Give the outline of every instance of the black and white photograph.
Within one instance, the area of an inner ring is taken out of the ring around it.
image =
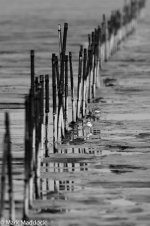
[[[150,226],[150,0],[0,0],[0,226],[131,226]]]

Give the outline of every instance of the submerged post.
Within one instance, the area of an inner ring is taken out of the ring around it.
[[[48,122],[49,106],[49,75],[45,75],[45,111],[46,115],[45,118],[46,116],[45,121],[45,127],[46,125],[45,130],[45,157],[48,157]]]
[[[40,111],[41,127],[41,156],[43,156],[44,152],[43,154],[44,148],[44,76],[42,75],[40,75],[40,83],[41,87],[40,96]]]
[[[35,73],[35,61],[34,63],[35,59],[33,58],[35,58],[34,54],[34,50],[31,50],[30,53],[30,63],[31,77],[31,92],[34,96],[34,87]]]
[[[81,96],[82,92],[81,94],[82,84],[82,62],[83,64],[82,60],[83,61],[82,57],[83,53],[82,45],[80,48],[79,55],[79,59],[78,74],[78,79],[77,94],[77,107],[76,118],[78,119],[80,118],[81,108],[81,100],[82,98]]]
[[[13,186],[13,182],[12,173],[13,175],[12,168],[12,160],[11,145],[10,128],[10,124],[9,115],[7,111],[5,114],[5,119],[6,135],[6,141],[8,150],[7,151],[8,155],[7,156],[7,160],[8,176],[9,193],[9,203],[10,207],[9,212],[9,217],[11,220],[15,220],[15,205],[14,201]]]
[[[57,150],[57,144],[56,146],[57,138],[57,94],[56,79],[56,58],[55,54],[52,54],[52,82],[53,98],[53,150],[55,154]]]
[[[5,130],[6,130],[4,138],[4,142],[3,157],[2,168],[1,185],[1,195],[0,216],[0,220],[3,216],[4,208],[6,188],[6,167],[7,169],[8,187],[9,206],[9,219],[13,221],[15,220],[15,206],[13,190],[13,182],[12,173],[13,175],[12,168],[12,160],[11,145],[10,128],[10,124],[9,115],[7,111],[5,114]]]
[[[68,131],[68,55],[65,55],[65,131]]]
[[[6,169],[7,155],[7,151],[6,136],[4,136],[3,148],[3,152],[2,165],[1,181],[1,191],[0,206],[0,220],[2,219],[5,206],[5,201],[6,185]]]
[[[59,100],[58,107],[58,122],[57,120],[58,126],[58,141],[60,141],[63,136],[64,138],[64,119],[65,99],[65,90],[64,85],[65,77],[64,79],[65,62],[65,56],[66,48],[67,38],[68,24],[66,23],[65,22],[64,27],[63,40],[62,49],[60,67],[60,76],[59,91],[58,96]]]
[[[71,89],[71,95],[72,109],[72,122],[74,123],[76,121],[76,117],[75,112],[76,114],[76,109],[74,108],[76,108],[75,104],[74,91],[74,83],[73,74],[72,59],[72,54],[73,53],[69,52],[69,61],[70,71],[70,75]]]
[[[87,49],[84,49],[83,64],[83,71],[82,86],[82,117],[84,117],[86,112],[86,84],[87,86],[86,80],[87,66]]]
[[[30,173],[31,168],[30,152],[32,152],[32,143],[30,135],[30,130],[29,125],[31,113],[30,110],[30,101],[29,96],[27,96],[25,102],[25,147],[24,164],[24,170],[25,174],[24,177],[24,197],[23,214],[23,218],[24,220],[28,219],[29,211],[29,200],[31,199],[30,188],[30,179],[31,171]]]
[[[62,47],[62,37],[61,26],[62,25],[58,24],[58,31],[59,45],[59,54],[61,57]]]

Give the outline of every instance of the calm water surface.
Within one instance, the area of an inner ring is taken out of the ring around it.
[[[148,51],[150,33],[149,32],[149,20],[145,21],[136,39],[135,35],[115,60],[111,62],[104,72],[105,76],[116,78],[118,90],[122,91],[122,95],[115,90],[107,88],[103,95],[105,102],[96,104],[102,111],[102,119],[94,123],[93,143],[87,147],[83,145],[79,148],[67,148],[60,151],[66,154],[76,154],[76,158],[75,164],[65,157],[60,162],[50,162],[42,168],[41,176],[42,198],[45,203],[38,203],[36,218],[48,218],[52,220],[49,225],[59,226],[84,225],[107,225],[111,226],[130,225],[140,225],[134,223],[139,211],[145,217],[147,212],[150,208],[149,203],[138,205],[137,198],[141,201],[144,196],[147,201],[149,197],[148,177],[149,173],[144,174],[145,166],[149,171],[149,153],[142,155],[148,147],[146,141],[137,140],[137,134],[144,130],[145,133],[150,130],[147,121],[137,122],[130,120],[129,113],[133,115],[136,120],[135,109],[136,108],[143,112],[142,103],[146,104],[149,95],[146,94],[124,92],[127,87],[131,90],[135,86],[136,90],[140,86],[136,84],[135,71],[146,78],[148,88],[146,90],[143,78],[139,78],[139,83],[143,89],[143,93],[149,88],[149,78],[146,73],[149,69],[149,63],[144,64],[147,58],[146,51]],[[28,92],[30,80],[30,70],[29,53],[30,49],[36,49],[36,75],[48,73],[51,74],[51,56],[52,52],[58,52],[58,47],[57,24],[66,22],[69,23],[68,50],[73,52],[73,57],[76,62],[80,44],[85,44],[87,40],[87,34],[93,30],[101,21],[102,15],[105,11],[108,16],[112,9],[122,8],[123,0],[89,0],[83,1],[75,0],[0,0],[0,87],[1,103],[20,103],[24,103],[24,95]],[[23,159],[24,149],[23,145],[24,135],[24,109],[19,110],[10,110],[11,114],[11,129],[13,156],[17,158],[21,156],[21,160],[14,160],[14,184],[15,198],[22,200],[23,194]],[[0,112],[0,142],[1,144],[4,130],[3,119],[3,109]],[[89,159],[76,159],[83,154],[90,154]],[[145,183],[145,189],[138,189],[142,186],[139,182],[139,174],[141,182]],[[135,64],[138,62],[139,56],[143,59],[140,66]],[[130,57],[137,61],[129,63]],[[125,117],[127,110],[129,114]],[[2,148],[0,148],[0,155],[2,152]],[[143,32],[148,36],[143,36]],[[144,43],[142,48],[140,43]],[[138,151],[136,147],[138,141]]]
[[[50,60],[52,52],[58,52],[58,40],[57,31],[59,22],[63,25],[64,21],[69,23],[68,40],[68,50],[73,52],[74,59],[78,56],[79,45],[87,41],[87,34],[96,26],[101,23],[102,14],[105,12],[108,16],[112,9],[122,8],[123,2],[122,0],[88,0],[84,1],[76,0],[42,0],[44,1],[36,0],[0,0],[0,65],[1,71],[0,78],[10,77],[15,79],[16,77],[22,78],[29,74],[29,49],[35,49],[37,53],[36,64],[36,72],[37,74],[50,72],[51,65]],[[10,83],[13,83],[12,79]]]

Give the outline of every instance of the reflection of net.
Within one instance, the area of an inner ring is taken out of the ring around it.
[[[69,173],[76,172],[74,173],[79,173],[84,171],[88,171],[88,163],[80,162],[82,163],[49,163],[51,164],[47,165],[48,169],[48,171],[45,169],[46,172],[51,173],[49,174],[50,176],[52,172],[55,178],[56,179],[48,178],[44,178],[41,180],[41,184],[42,194],[47,197],[48,197],[49,194],[55,194],[60,192],[58,191],[74,191],[76,190],[75,183],[74,181],[69,179]],[[63,180],[61,180],[61,178],[63,179],[64,175],[64,173],[66,173],[68,174],[65,174],[68,179]],[[58,179],[57,177],[58,175]]]
[[[89,149],[88,147],[89,153],[90,154],[92,154],[97,156],[101,155],[101,152],[100,147],[90,147]]]
[[[73,191],[74,189],[74,181],[59,181],[59,191]]]
[[[101,133],[100,129],[93,129],[93,135],[100,135]]]

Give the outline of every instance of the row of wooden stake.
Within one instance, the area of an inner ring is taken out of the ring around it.
[[[52,53],[52,98],[53,120],[53,152],[57,153],[57,146],[63,139],[69,128],[68,116],[69,112],[68,104],[70,95],[71,99],[72,125],[74,125],[78,120],[84,117],[88,114],[88,104],[95,98],[96,92],[96,88],[100,88],[100,73],[104,63],[117,51],[119,46],[123,40],[135,31],[137,18],[140,12],[145,5],[145,0],[132,0],[129,4],[125,4],[122,14],[119,10],[112,13],[108,21],[103,14],[103,20],[100,27],[99,25],[88,37],[88,48],[80,47],[78,65],[78,76],[77,93],[75,96],[75,87],[72,57],[72,53],[66,54],[67,42],[68,24],[64,23],[64,30],[62,35],[61,26],[60,24],[58,28],[59,46],[59,55]],[[39,105],[41,110],[37,111],[37,108],[34,109],[34,113],[32,119],[30,118],[35,125],[35,133],[33,127],[31,128],[32,132],[32,140],[30,148],[27,148],[26,156],[34,162],[27,167],[29,173],[26,178],[28,188],[28,192],[25,200],[28,200],[25,206],[24,216],[28,215],[28,209],[32,204],[33,194],[35,194],[35,198],[40,198],[40,184],[40,160],[39,156],[48,156],[49,149],[48,141],[49,143],[48,130],[49,124],[48,120],[49,110],[49,76],[45,75],[45,87],[44,85],[42,77],[38,78],[34,78],[34,52],[32,49],[31,54],[31,95],[31,106]],[[26,121],[26,126],[28,123],[30,127],[31,123],[28,118],[28,114],[27,112]],[[36,96],[35,90],[39,90],[42,95]],[[29,149],[33,156],[30,158],[28,155]],[[69,96],[69,84],[71,87],[71,92]],[[31,175],[32,169],[35,175]],[[35,187],[33,188],[33,177]],[[31,184],[28,182],[32,179]],[[28,195],[31,191],[32,195]],[[37,124],[40,127],[36,127]],[[29,162],[28,158],[26,162]],[[70,78],[70,84],[69,81],[69,76]]]
[[[64,23],[64,31],[62,36],[61,25],[58,26],[59,46],[59,55],[52,53],[52,78],[53,128],[53,152],[57,153],[57,145],[62,141],[69,129],[69,124],[68,120],[69,108],[68,109],[69,96],[71,97],[71,103],[72,125],[76,124],[78,120],[85,117],[88,113],[88,105],[95,98],[96,92],[96,88],[100,88],[100,75],[103,65],[117,50],[122,41],[131,34],[135,30],[137,18],[145,5],[145,0],[132,0],[128,5],[126,2],[122,12],[118,10],[113,12],[108,20],[104,14],[101,25],[94,29],[94,30],[88,37],[88,47],[86,48],[80,47],[78,65],[78,76],[77,93],[75,96],[75,86],[72,57],[72,53],[66,54],[68,23]],[[40,198],[40,166],[41,156],[47,157],[49,153],[49,116],[50,108],[49,104],[50,100],[49,89],[49,75],[40,75],[39,77],[35,77],[35,63],[34,50],[31,50],[31,86],[30,91],[25,100],[25,170],[24,195],[24,201],[23,218],[27,219],[29,214],[29,210],[33,205],[33,199]],[[1,188],[1,195],[0,218],[3,216],[4,206],[6,169],[7,167],[8,175],[10,209],[10,219],[14,219],[14,207],[13,194],[12,173],[11,150],[11,146],[9,126],[9,117],[7,112],[5,121],[6,128],[6,132],[4,140],[4,150],[2,167]],[[71,88],[71,93],[69,94],[69,84]]]
[[[95,98],[96,92],[96,88],[100,88],[100,76],[102,67],[104,62],[108,61],[111,56],[117,51],[120,45],[129,35],[133,33],[136,27],[136,22],[141,10],[145,5],[145,0],[131,0],[130,4],[125,3],[122,13],[119,10],[113,11],[109,19],[107,20],[105,15],[103,15],[103,19],[101,25],[94,29],[92,33],[88,35],[88,47],[86,48],[80,47],[78,65],[78,75],[77,94],[75,97],[74,80],[74,76],[72,58],[72,53],[66,54],[67,33],[68,29],[68,25],[66,22],[64,25],[64,31],[62,36],[61,28],[60,24],[58,29],[59,43],[59,55],[55,54],[52,54],[52,76],[53,98],[53,142],[54,150],[57,151],[57,144],[60,143],[65,136],[65,134],[68,130],[68,110],[68,99],[70,95],[71,98],[72,123],[76,123],[77,120],[84,117],[88,112],[88,104]],[[71,85],[71,92],[68,96],[68,86]],[[70,76],[70,84],[68,79]]]
[[[2,164],[1,181],[0,200],[0,222],[4,215],[5,206],[6,190],[7,188],[8,190],[8,194],[9,216],[8,214],[9,219],[13,221],[15,218],[15,206],[14,197],[13,188],[12,167],[12,157],[11,144],[10,125],[9,115],[7,111],[5,114],[5,131],[6,131],[4,135],[3,148]],[[7,180],[9,182],[6,184]]]

